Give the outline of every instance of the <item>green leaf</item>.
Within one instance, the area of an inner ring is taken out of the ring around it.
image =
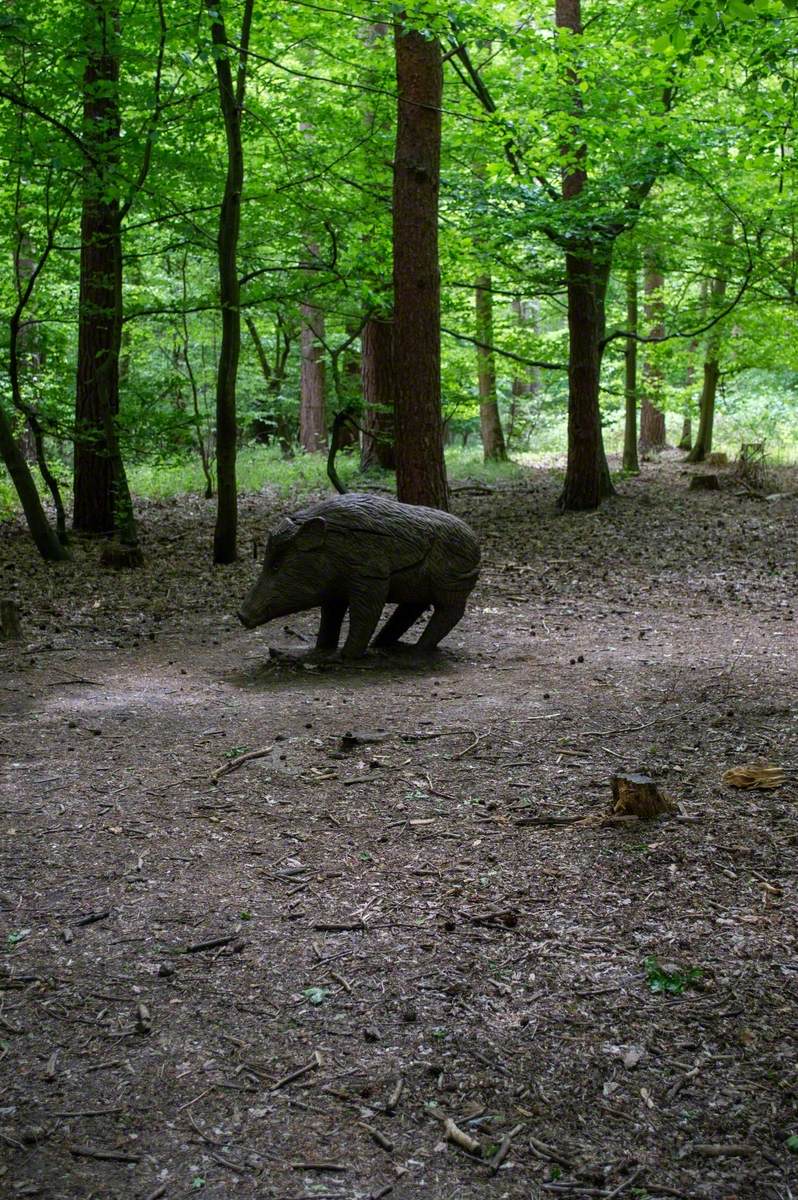
[[[794,1134],[787,1137],[785,1144],[788,1150],[792,1153],[798,1154],[798,1134]]]
[[[303,990],[303,994],[309,1001],[312,1005],[317,1006],[321,1005],[329,993],[329,989],[321,987],[312,986]]]

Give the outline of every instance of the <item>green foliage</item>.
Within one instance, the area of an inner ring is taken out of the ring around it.
[[[437,36],[447,54],[440,229],[443,315],[442,412],[456,438],[476,442],[478,407],[474,337],[474,278],[487,270],[493,283],[494,346],[517,357],[496,356],[498,398],[512,453],[563,453],[567,396],[563,247],[584,238],[616,244],[607,301],[608,334],[625,330],[624,270],[654,250],[664,270],[663,343],[640,346],[641,364],[661,373],[660,402],[674,419],[695,412],[702,365],[714,317],[723,372],[716,435],[726,449],[758,430],[779,453],[793,453],[798,359],[795,336],[795,52],[798,11],[785,0],[670,0],[648,7],[615,0],[591,4],[583,35],[553,29],[551,0],[519,6],[457,0],[445,8],[420,0],[404,6],[406,24]],[[0,280],[0,317],[6,327],[29,266],[14,274],[14,259],[35,264],[53,230],[53,247],[25,311],[35,323],[35,351],[23,364],[21,390],[42,421],[59,476],[69,476],[73,425],[81,197],[87,177],[123,206],[124,283],[120,442],[136,490],[155,495],[203,488],[202,474],[187,466],[190,455],[213,455],[219,328],[216,238],[226,165],[208,13],[202,6],[191,18],[179,0],[156,5],[120,4],[119,164],[101,171],[88,155],[80,104],[88,34],[82,5],[17,0],[0,19],[0,132],[5,170],[0,192],[0,231],[12,251]],[[249,334],[243,330],[238,390],[239,425],[297,431],[300,387],[299,305],[308,299],[324,311],[330,409],[361,401],[358,378],[341,347],[370,313],[391,307],[391,191],[395,106],[392,30],[330,7],[268,0],[255,6],[243,127],[245,166],[240,255],[242,317],[250,317],[265,347],[267,374]],[[287,466],[271,453],[245,449],[240,468],[242,488],[323,486],[324,464],[308,458]],[[608,448],[619,446],[623,404],[623,338],[609,341],[603,363],[602,407]],[[580,162],[589,180],[578,198],[562,203],[561,171]],[[729,312],[706,298],[707,285],[723,276]],[[243,6],[230,0],[223,15],[235,42]],[[6,478],[0,471],[0,517],[16,508]],[[356,477],[356,462],[342,453],[338,466],[345,481]],[[289,345],[282,375],[274,373],[283,336]],[[476,87],[456,46],[464,46],[480,86]],[[0,404],[11,404],[5,373],[0,376]],[[641,312],[641,333],[649,332],[654,320]]]
[[[683,972],[677,969],[669,970],[662,966],[655,956],[649,956],[644,961],[644,968],[649,989],[654,993],[664,993],[674,995],[680,995],[686,988],[697,985],[703,977],[703,972],[701,968],[695,967]]]

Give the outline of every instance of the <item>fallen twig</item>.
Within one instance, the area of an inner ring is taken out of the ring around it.
[[[318,1051],[315,1051],[313,1060],[304,1066],[288,1074],[272,1084],[269,1090],[275,1091],[300,1078],[312,1070],[319,1068],[322,1064],[321,1056]]]
[[[210,777],[213,784],[218,783],[219,779],[237,769],[247,762],[270,754],[274,749],[273,744],[260,749],[247,752],[229,760],[221,766],[212,772]]]
[[[393,1151],[394,1147],[393,1142],[387,1137],[377,1128],[365,1122],[359,1122],[361,1128],[363,1128],[382,1149],[389,1153]]]
[[[348,1168],[345,1164],[329,1161],[300,1161],[291,1163],[292,1169],[301,1170],[327,1172],[325,1171],[342,1173],[346,1172]]]
[[[115,1161],[133,1163],[141,1162],[141,1155],[128,1153],[124,1151],[108,1150],[88,1145],[69,1144],[68,1148],[71,1153],[76,1156],[90,1158],[102,1161]]]
[[[509,1131],[502,1140],[496,1152],[490,1161],[490,1166],[491,1170],[494,1174],[498,1171],[505,1160],[509,1152],[513,1138],[517,1136],[524,1128],[524,1124],[519,1124]]]
[[[528,1138],[531,1147],[538,1155],[556,1162],[570,1170],[574,1165],[572,1161],[555,1148],[549,1146],[529,1133]]]

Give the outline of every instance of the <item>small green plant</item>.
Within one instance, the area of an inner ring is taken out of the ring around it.
[[[785,1145],[790,1152],[794,1154],[798,1154],[798,1134],[792,1134],[786,1138]]]
[[[252,913],[248,910],[244,910],[240,912],[239,916],[241,920],[248,921],[252,919]]]
[[[31,933],[31,929],[20,929],[22,930],[13,931],[7,935],[7,943],[10,949],[12,948],[22,941]]]
[[[321,987],[314,986],[303,989],[303,994],[313,1006],[320,1006],[328,995],[329,989]]]
[[[703,978],[703,970],[697,966],[683,972],[677,969],[667,969],[661,965],[655,956],[649,956],[644,961],[644,968],[649,989],[654,993],[667,993],[675,995],[681,994],[688,987],[694,986]]]
[[[228,759],[231,759],[248,752],[248,748],[245,746],[241,747],[232,747],[225,752],[224,757]]]

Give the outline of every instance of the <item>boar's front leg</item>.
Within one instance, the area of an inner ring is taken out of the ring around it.
[[[466,596],[451,595],[447,597],[445,601],[436,602],[432,616],[416,645],[419,650],[425,651],[434,649],[447,633],[457,624],[464,614],[466,605]]]
[[[316,641],[316,651],[336,651],[338,644],[341,627],[347,606],[347,600],[336,598],[323,601],[321,609],[321,619]]]
[[[355,658],[364,655],[380,619],[383,608],[387,600],[388,584],[387,580],[369,579],[351,589],[349,605],[349,631],[342,650],[342,658]]]

